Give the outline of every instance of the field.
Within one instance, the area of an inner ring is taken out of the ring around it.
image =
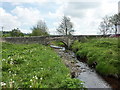
[[[2,43],[2,61],[1,59],[2,65],[2,79],[1,86],[4,88],[79,88],[77,87],[82,88],[83,86],[81,81],[77,79],[71,79],[69,70],[63,63],[59,56],[49,47],[38,44],[18,44]]]
[[[94,67],[96,70],[98,72],[103,75],[109,76],[113,76],[119,78],[120,76],[120,54],[119,56],[120,50],[120,43],[118,39],[119,38],[98,38],[94,39],[86,39],[86,41],[82,42],[75,41],[73,45],[72,46],[73,51],[74,51],[79,58],[82,59],[87,62],[90,66],[94,65]]]

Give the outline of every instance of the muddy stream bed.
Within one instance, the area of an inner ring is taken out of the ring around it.
[[[84,86],[87,88],[105,88],[109,89],[114,88],[120,88],[120,85],[119,80],[115,80],[115,79],[111,77],[112,78],[108,77],[103,77],[98,74],[95,70],[90,68],[86,63],[82,62],[79,60],[78,61],[75,55],[72,51],[68,51],[66,52],[64,47],[59,47],[51,45],[50,47],[54,48],[54,49],[62,59],[66,66],[70,69],[71,73],[71,77],[73,78],[77,78],[84,82]]]

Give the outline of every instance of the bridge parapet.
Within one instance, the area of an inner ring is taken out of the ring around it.
[[[67,37],[61,35],[57,35],[55,36],[40,36],[26,37],[6,37],[0,38],[1,41],[12,42],[10,43],[24,44],[35,43],[46,44],[50,41],[62,41],[67,44],[68,43],[67,40],[68,42]],[[85,37],[100,37],[103,35],[75,35],[71,37],[70,36],[70,41],[79,40],[83,39]]]

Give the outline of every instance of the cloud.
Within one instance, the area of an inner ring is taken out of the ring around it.
[[[74,24],[74,28],[76,32],[73,34],[97,34],[99,30],[98,31],[98,27],[100,23],[103,20],[101,19],[107,15],[110,16],[118,12],[117,8],[118,10],[117,2],[116,4],[117,0],[113,2],[112,0],[108,1],[110,0],[105,0],[97,1],[99,0],[94,0],[94,2],[91,1],[93,0],[91,0],[88,2],[84,1],[78,2],[73,2],[71,1],[60,5],[60,6],[56,11],[55,13],[50,13],[51,16],[58,17],[63,14],[59,14],[62,13],[67,16],[71,17],[71,20]],[[58,22],[54,22],[55,27],[58,27],[59,23]]]
[[[3,26],[5,30],[7,30],[10,29],[8,30],[19,27],[20,25],[21,27],[21,22],[18,21],[18,17],[14,16],[9,13],[8,13],[2,8],[0,8],[0,13],[1,11],[0,18],[1,22],[0,23],[1,28]]]
[[[18,17],[20,22],[21,22],[23,26],[28,26],[36,24],[38,20],[44,19],[43,18],[43,17],[38,9],[31,8],[27,8],[18,6],[13,10],[11,11],[12,13],[13,14]]]
[[[2,2],[11,2],[15,8],[9,13],[5,11],[5,10],[1,8],[0,11],[3,15],[4,16],[0,16],[0,18],[3,22],[4,26],[10,27],[11,28],[16,27],[20,27],[22,31],[27,32],[27,29],[29,33],[30,32],[29,28],[36,24],[38,20],[43,19],[43,20],[45,19],[47,23],[48,23],[50,27],[48,27],[51,34],[56,34],[56,29],[58,26],[61,20],[63,15],[66,15],[70,17],[74,25],[74,29],[76,30],[75,34],[96,34],[98,31],[98,26],[103,17],[106,15],[110,16],[118,12],[117,8],[118,8],[117,4],[119,0],[2,0]],[[19,3],[25,3],[37,5],[37,7],[30,7],[23,6]],[[56,5],[53,10],[53,7],[49,9],[48,8],[46,5]],[[37,8],[40,6],[44,8],[42,10]],[[49,2],[53,3],[51,4],[47,3]],[[43,10],[44,10],[47,10],[45,12]]]
[[[20,28],[20,31],[23,33],[32,33],[32,30]]]
[[[44,19],[41,14],[39,10],[32,8],[27,8],[19,6],[15,7],[11,12],[11,13],[6,12],[3,8],[0,8],[0,13],[1,11],[0,17],[1,23],[0,21],[0,26],[3,26],[5,30],[11,30],[15,28],[19,28],[23,31],[21,32],[31,32],[30,28],[34,25],[40,20],[44,20]]]
[[[47,2],[49,0],[1,0],[1,2],[6,2],[19,3],[30,3],[39,2],[43,3],[41,2]]]

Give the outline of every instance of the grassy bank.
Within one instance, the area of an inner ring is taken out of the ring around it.
[[[100,38],[96,39],[86,39],[86,42],[81,42],[75,41],[73,45],[72,44],[72,48],[77,55],[78,56],[82,59],[87,59],[87,63],[90,65],[93,65],[94,63],[98,63],[97,64],[95,68],[97,71],[103,75],[111,75],[116,77],[120,76],[120,54],[119,56],[120,50],[120,43],[118,42],[118,38]]]
[[[2,46],[2,61],[1,59],[2,65],[2,80],[1,84],[3,88],[73,88],[82,87],[81,81],[80,81],[77,79],[71,79],[70,76],[69,71],[58,56],[51,48],[38,44],[27,44],[29,45],[21,44],[17,44],[3,43]]]

